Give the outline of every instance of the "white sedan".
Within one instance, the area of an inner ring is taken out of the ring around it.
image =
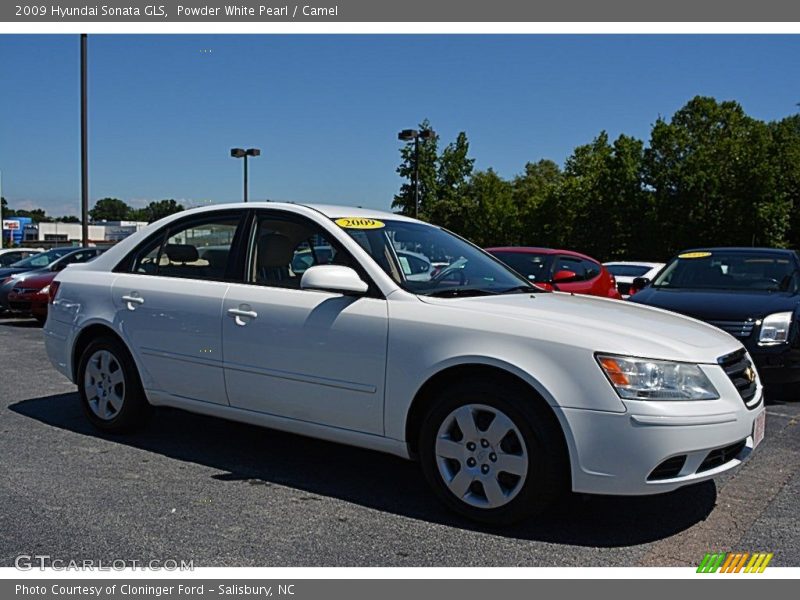
[[[615,277],[617,284],[617,289],[625,300],[630,296],[631,285],[636,278],[643,277],[652,280],[655,276],[665,265],[665,263],[660,263],[636,261],[618,261],[604,263],[604,265],[611,274]]]
[[[718,475],[743,463],[763,436],[764,415],[761,385],[744,347],[725,332],[697,321],[656,309],[592,297],[542,291],[480,249],[442,229],[406,217],[360,208],[269,203],[209,206],[172,215],[125,239],[93,262],[64,270],[50,287],[51,304],[45,330],[47,351],[55,367],[77,384],[87,418],[102,431],[118,432],[142,425],[153,406],[164,405],[377,450],[418,460],[435,493],[451,508],[471,518],[492,523],[512,522],[542,510],[567,489],[589,493],[634,495],[664,492]],[[443,270],[424,280],[410,278],[399,256],[408,251],[461,267]],[[310,256],[299,274],[291,270],[296,255]]]

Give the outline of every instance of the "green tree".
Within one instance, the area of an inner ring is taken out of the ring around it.
[[[147,206],[142,209],[131,211],[131,218],[151,223],[165,217],[185,210],[184,206],[178,203],[173,199],[167,199],[163,200],[150,202]]]
[[[719,102],[712,98],[695,97],[676,113],[669,122],[659,118],[652,129],[650,145],[645,154],[645,181],[653,190],[656,221],[659,225],[663,256],[684,248],[705,245],[753,245],[782,246],[786,244],[792,204],[791,195],[782,182],[781,169],[776,160],[774,129],[765,123],[747,116],[739,104],[731,101]]]
[[[452,230],[462,231],[467,226],[465,207],[467,186],[473,170],[474,160],[468,156],[469,150],[469,143],[465,132],[460,132],[455,141],[447,146],[437,159],[437,174],[435,186],[435,194],[430,195],[425,210],[426,219]]]
[[[474,173],[470,179],[464,190],[462,205],[464,223],[461,229],[454,230],[482,247],[509,244],[508,232],[514,229],[518,217],[514,201],[512,184],[498,175],[492,168]]]
[[[131,212],[131,207],[123,201],[115,198],[104,198],[97,201],[94,206],[89,212],[89,215],[93,221],[100,221],[104,220],[111,221],[127,220]]]
[[[523,173],[515,177],[512,182],[512,189],[515,209],[519,217],[504,243],[512,245],[542,245],[547,243],[547,225],[542,218],[542,212],[547,203],[553,199],[563,182],[563,174],[560,168],[554,161],[544,159],[535,163],[527,162]]]
[[[425,218],[426,212],[435,201],[437,192],[438,158],[437,150],[439,138],[438,134],[434,134],[431,138],[419,141],[419,218]],[[416,161],[414,146],[414,141],[403,146],[400,151],[402,161],[396,171],[407,182],[402,184],[399,192],[393,199],[392,208],[404,215],[415,216],[416,212],[413,181]],[[431,129],[430,122],[426,118],[418,126],[418,130]]]

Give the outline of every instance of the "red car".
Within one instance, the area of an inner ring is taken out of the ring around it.
[[[46,322],[49,296],[50,285],[59,272],[45,272],[28,276],[18,282],[9,293],[7,301],[9,308],[15,312],[32,315],[41,323]]]
[[[621,299],[614,276],[598,261],[590,257],[573,251],[532,247],[496,247],[485,249],[491,254],[538,286],[545,289],[617,299]]]

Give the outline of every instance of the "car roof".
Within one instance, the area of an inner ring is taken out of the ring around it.
[[[561,254],[580,258],[595,262],[600,262],[595,259],[587,255],[575,251],[569,250],[538,247],[516,246],[507,246],[503,247],[494,247],[484,248],[488,252],[501,252],[523,254],[539,254],[552,255]]]
[[[659,267],[664,265],[664,263],[657,262],[637,261],[612,261],[603,263],[606,266],[637,266],[648,267],[652,268]]]
[[[381,220],[390,220],[410,222],[422,222],[403,215],[366,207],[319,203],[256,201],[258,202],[215,204],[193,209],[177,214],[198,213],[215,210],[237,208],[284,209],[300,206],[316,211],[331,219],[350,217],[371,218]]]
[[[789,249],[762,247],[699,247],[686,249],[678,252],[676,256],[694,252],[720,252],[737,253],[760,254],[776,254],[797,257],[797,251]]]

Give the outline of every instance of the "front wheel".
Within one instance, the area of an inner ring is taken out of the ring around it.
[[[95,427],[108,432],[119,433],[133,429],[143,424],[149,415],[151,408],[145,397],[135,364],[127,349],[122,343],[111,337],[102,337],[90,342],[81,355],[78,370],[78,379],[79,393],[84,411],[88,419]]]
[[[520,386],[507,386],[502,383],[479,381],[456,385],[442,394],[425,419],[420,436],[420,456],[425,476],[440,499],[453,510],[471,519],[495,525],[512,523],[539,513],[551,504],[566,488],[568,464],[561,434],[554,416],[548,413],[549,409]]]

